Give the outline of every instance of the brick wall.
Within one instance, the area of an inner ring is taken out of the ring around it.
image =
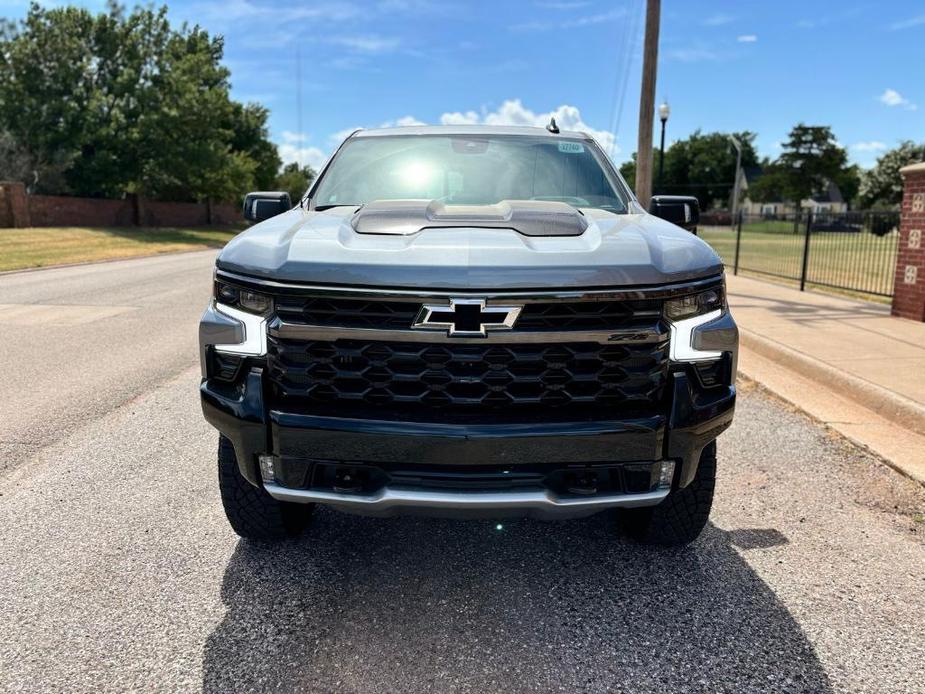
[[[154,201],[143,201],[143,213],[141,217],[141,224],[148,226],[199,226],[208,224],[208,213],[207,204],[158,202]]]
[[[135,218],[134,207],[132,199],[112,200],[59,196],[28,195],[28,202],[32,226],[100,226],[104,227],[115,226],[133,226]]]
[[[131,195],[121,200],[112,200],[63,196],[27,195],[23,183],[0,183],[0,227],[59,226],[125,227],[137,224],[144,226],[184,226],[225,225],[243,221],[239,206],[225,203],[192,203],[149,201]]]
[[[925,321],[925,162],[901,168],[904,188],[902,205],[899,246],[896,269],[892,314],[918,321]]]

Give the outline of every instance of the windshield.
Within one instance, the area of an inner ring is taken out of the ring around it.
[[[493,204],[505,200],[537,200],[560,201],[578,207],[600,208],[619,213],[626,212],[626,201],[618,184],[609,179],[597,147],[584,140],[552,138],[541,136],[439,136],[397,135],[352,138],[342,147],[323,176],[313,196],[316,209],[342,205],[360,205],[376,200],[413,199],[439,200],[448,204],[476,205]]]

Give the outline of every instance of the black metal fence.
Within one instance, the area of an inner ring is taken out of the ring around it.
[[[734,227],[703,227],[700,235],[715,248],[735,274],[742,271],[798,282],[802,291],[808,285],[880,297],[892,297],[898,242],[899,212],[885,211],[817,212],[804,211],[798,214],[754,215],[740,214]]]

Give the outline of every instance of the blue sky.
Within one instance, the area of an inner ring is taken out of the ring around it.
[[[319,165],[345,130],[386,124],[455,122],[542,123],[555,111],[561,124],[591,131],[623,162],[635,150],[644,0],[529,0],[482,2],[419,0],[329,0],[277,3],[256,0],[196,0],[168,3],[173,20],[197,23],[226,37],[226,63],[231,68],[234,97],[262,102],[271,109],[271,132],[286,159]],[[761,154],[775,157],[788,130],[799,121],[830,125],[854,162],[870,167],[879,153],[903,139],[925,140],[925,55],[925,2],[856,3],[841,1],[714,2],[663,0],[657,96],[671,103],[668,142],[696,130],[753,130]],[[23,15],[27,4],[18,0],[0,0],[0,14],[14,19]],[[301,53],[302,126],[300,131],[297,105],[296,58]],[[99,9],[102,2],[76,3]]]

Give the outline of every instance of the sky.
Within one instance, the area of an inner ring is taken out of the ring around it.
[[[259,102],[270,108],[270,131],[284,159],[319,167],[345,134],[358,127],[428,123],[546,124],[553,114],[561,127],[588,131],[621,163],[636,149],[645,0],[504,0],[463,2],[455,0],[325,0],[279,3],[262,0],[176,0],[167,4],[172,21],[196,24],[225,37],[225,64],[230,68],[233,98]],[[790,128],[798,122],[830,126],[852,161],[869,168],[881,153],[904,139],[925,140],[925,2],[904,0],[885,2],[815,1],[733,2],[690,0],[663,0],[656,102],[668,101],[667,143],[696,131],[754,131],[759,154],[775,158]],[[26,13],[24,0],[0,0],[0,16],[16,20]],[[73,3],[98,10],[104,4],[98,0]]]

